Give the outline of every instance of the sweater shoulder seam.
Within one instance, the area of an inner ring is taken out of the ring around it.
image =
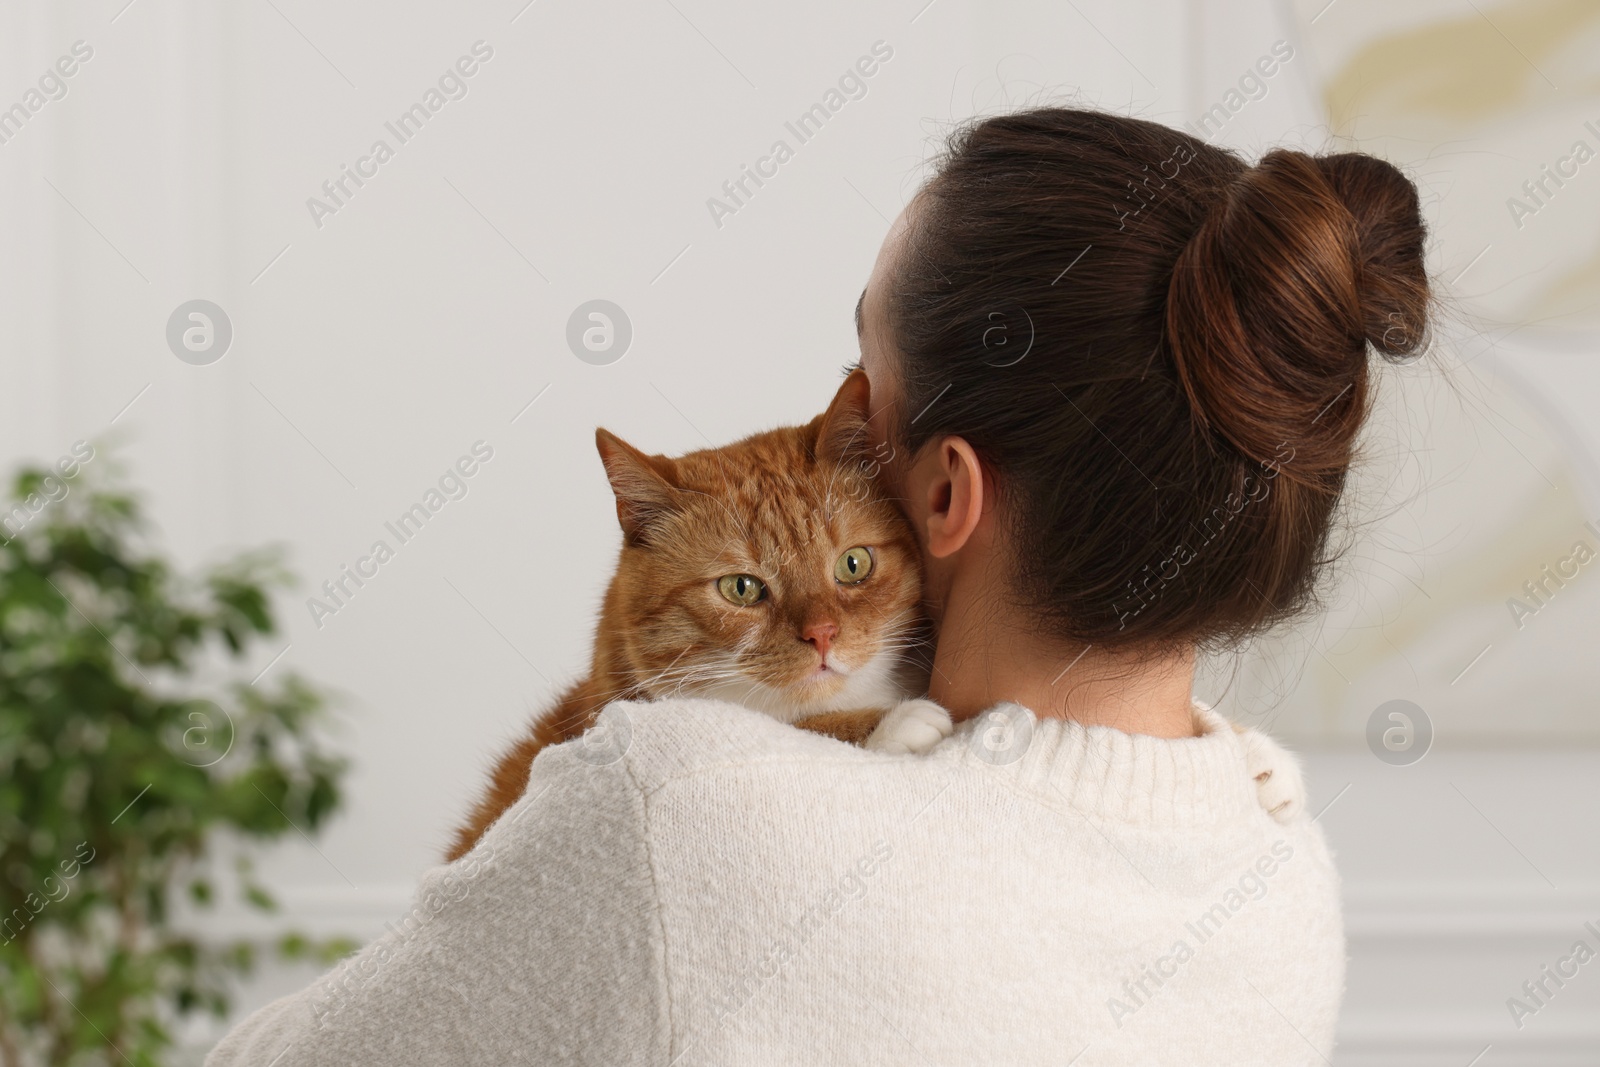
[[[658,981],[664,1014],[666,1054],[670,1062],[674,1057],[673,1052],[675,1044],[673,1003],[670,973],[667,957],[669,948],[662,903],[662,897],[657,858],[650,831],[650,815],[651,791],[643,788],[631,759],[624,759],[623,764],[640,802],[641,840],[644,849],[651,890],[651,914],[660,947],[657,963]],[[658,1017],[656,1027],[662,1026],[662,1020]]]

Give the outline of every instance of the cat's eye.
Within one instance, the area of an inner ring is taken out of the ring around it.
[[[718,590],[726,600],[738,606],[752,606],[766,597],[766,585],[759,579],[747,573],[722,576],[718,581]]]
[[[864,546],[858,546],[849,549],[838,558],[835,567],[835,579],[842,584],[856,584],[865,579],[872,571],[874,563],[870,549]]]

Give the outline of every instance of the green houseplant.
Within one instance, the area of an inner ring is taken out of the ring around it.
[[[212,945],[181,931],[171,921],[181,895],[203,908],[219,894],[205,859],[223,837],[244,843],[315,831],[336,810],[344,764],[317,733],[325,702],[316,688],[284,670],[271,683],[230,680],[230,668],[276,629],[268,590],[286,578],[271,554],[246,554],[194,580],[183,577],[146,545],[137,498],[116,488],[103,460],[90,478],[83,468],[21,471],[0,524],[0,1066],[112,1064],[156,1065],[173,1043],[171,1022],[193,1011],[226,1012],[230,977],[249,969],[262,947],[248,941]],[[273,946],[279,953],[332,958],[351,946],[286,935]],[[242,858],[226,878],[254,908],[275,907]]]

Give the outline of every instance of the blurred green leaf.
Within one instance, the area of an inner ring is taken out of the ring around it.
[[[0,502],[0,549],[0,1051],[29,1065],[110,1062],[157,1065],[172,1042],[170,1022],[192,1011],[226,1014],[231,977],[251,970],[260,950],[250,942],[206,945],[171,927],[176,903],[214,904],[216,888],[200,866],[220,833],[247,844],[322,827],[339,806],[345,761],[325,748],[326,697],[290,670],[270,684],[206,687],[195,681],[247,656],[276,631],[271,592],[290,578],[273,551],[248,552],[194,579],[182,575],[149,546],[137,497],[115,485],[115,467],[105,458],[67,479],[37,468],[18,472],[8,502]],[[330,961],[354,947],[342,938],[318,941],[291,934],[268,946],[285,958]],[[243,902],[270,912],[277,905],[252,876],[248,854],[240,853],[237,868]]]

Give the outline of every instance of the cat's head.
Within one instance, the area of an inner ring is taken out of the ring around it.
[[[601,428],[596,443],[612,486],[624,539],[618,571],[607,597],[596,666],[608,661],[651,696],[695,695],[725,698],[791,721],[816,712],[888,706],[919,680],[907,657],[924,636],[920,600],[920,559],[912,533],[898,508],[876,484],[877,460],[866,441],[867,380],[859,370],[847,379],[827,411],[805,426],[768,430],[730,445],[673,458],[644,454]]]

